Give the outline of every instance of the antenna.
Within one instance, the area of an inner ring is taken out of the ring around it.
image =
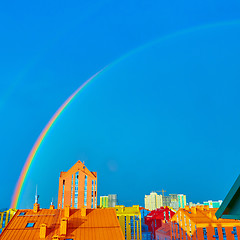
[[[53,205],[53,196],[52,198],[51,205]]]
[[[35,203],[38,203],[39,194],[38,196],[37,191],[37,184],[36,186],[36,190],[35,199]]]

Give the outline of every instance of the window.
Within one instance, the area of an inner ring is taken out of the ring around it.
[[[92,191],[91,204],[91,208],[94,208],[94,180],[92,180]]]
[[[234,235],[234,239],[237,240],[238,240],[237,230],[236,227],[233,227],[232,235],[233,233]]]
[[[126,223],[127,220],[125,215],[125,240],[127,239],[127,221]]]
[[[74,175],[72,175],[71,186],[71,207],[72,207],[73,193],[73,183]]]
[[[21,213],[17,216],[23,216],[27,213],[25,212],[19,212]]]
[[[137,239],[138,233],[138,228],[137,228],[139,223],[139,219],[138,216],[135,216],[135,220],[134,218],[135,222],[134,220],[135,228],[135,239]]]
[[[87,207],[87,181],[88,177],[89,176],[85,175],[85,180],[84,193],[84,206]]]
[[[218,229],[217,227],[214,228],[215,232],[215,234],[216,235],[212,236],[216,238],[216,240],[219,240]]]
[[[78,181],[79,176],[79,172],[76,172],[75,175],[75,190],[74,203],[74,207],[77,208],[78,206],[78,183],[79,179]]]
[[[224,227],[222,228],[223,240],[227,240],[225,228]]]
[[[29,223],[27,223],[26,228],[30,228],[34,226],[36,224],[31,222]]]
[[[8,217],[7,224],[10,220],[11,216],[10,210],[8,213]]]
[[[2,224],[2,228],[5,228],[6,216],[6,212],[4,212],[3,217]]]
[[[64,206],[64,194],[65,184],[65,180],[63,180],[63,184],[62,193],[62,209]]]
[[[134,223],[133,216],[130,216],[130,221],[131,235],[131,239],[134,239]]]
[[[207,232],[206,228],[203,228],[203,230],[204,240],[207,240]]]

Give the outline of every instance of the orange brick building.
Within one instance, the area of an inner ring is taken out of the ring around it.
[[[121,240],[125,240],[118,220],[114,208],[100,209],[88,209],[84,208],[78,209],[71,209],[70,207],[66,207],[63,209],[56,209],[52,206],[48,209],[40,209],[39,204],[35,203],[33,209],[18,210],[5,228],[0,236],[0,240],[73,240]]]
[[[79,160],[73,167],[66,172],[61,172],[59,180],[58,203],[58,208],[61,209],[67,206],[73,207],[77,209],[82,207],[89,208],[96,208],[97,204],[97,173],[89,171],[84,164]]]
[[[171,222],[171,239],[174,240],[180,239],[183,240],[236,240],[240,239],[240,221],[236,220],[222,219],[217,219],[215,215],[217,208],[210,208],[207,206],[203,206],[199,205],[201,206],[193,207],[189,208],[188,206],[182,209],[179,209],[176,214],[172,217]]]

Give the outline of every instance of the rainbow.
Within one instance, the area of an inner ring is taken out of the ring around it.
[[[16,209],[18,206],[19,200],[21,196],[23,187],[24,184],[28,173],[34,158],[41,144],[54,123],[68,105],[81,90],[104,70],[104,69],[108,67],[106,66],[82,84],[60,107],[55,113],[47,124],[42,131],[35,143],[30,153],[29,154],[22,170],[19,178],[15,188],[14,194],[12,198],[11,207],[12,208]]]
[[[80,86],[60,107],[47,124],[39,136],[32,149],[28,156],[28,157],[21,172],[20,176],[16,185],[11,204],[11,208],[17,208],[19,200],[20,199],[24,183],[25,183],[28,172],[35,156],[42,142],[53,125],[54,123],[63,111],[79,92],[92,80],[96,77],[107,68],[111,66],[115,65],[131,55],[162,41],[166,41],[167,40],[184,34],[203,29],[206,29],[214,27],[224,26],[228,26],[234,24],[240,24],[240,20],[235,20],[231,21],[228,21],[204,25],[196,26],[192,28],[181,30],[168,35],[163,36],[158,39],[154,40],[139,47],[131,51],[124,55],[95,74]]]

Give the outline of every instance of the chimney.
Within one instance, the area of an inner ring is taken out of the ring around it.
[[[188,211],[190,210],[189,206],[185,206],[185,210]]]
[[[67,225],[68,221],[67,218],[63,218],[61,219],[60,228],[60,235],[66,235],[67,233]]]
[[[191,207],[191,210],[192,214],[197,214],[196,207]]]
[[[46,224],[41,224],[40,227],[40,239],[45,239],[46,238],[47,226]]]
[[[65,206],[64,211],[64,218],[69,218],[70,214],[70,206]]]
[[[55,209],[54,205],[51,204],[50,207],[51,210]]]
[[[81,208],[81,217],[86,217],[86,208]]]
[[[209,206],[208,205],[204,205],[204,209],[207,210],[209,210]]]
[[[33,212],[36,213],[38,212],[40,208],[40,204],[36,203],[34,203]]]

